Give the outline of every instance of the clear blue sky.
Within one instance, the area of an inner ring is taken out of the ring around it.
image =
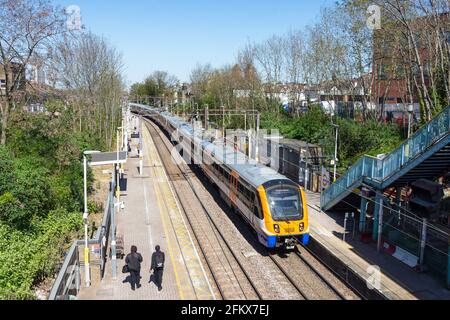
[[[322,8],[333,4],[336,0],[230,0],[224,1],[202,0],[54,0],[54,3],[64,6],[77,5],[81,8],[82,21],[88,30],[103,36],[123,54],[127,84],[141,81],[154,70],[163,70],[175,75],[182,81],[188,81],[190,73],[197,63],[211,63],[215,68],[233,62],[239,49],[249,41],[260,41],[274,34],[282,34],[290,29],[300,28],[313,22]]]

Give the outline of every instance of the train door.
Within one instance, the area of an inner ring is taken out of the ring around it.
[[[230,176],[230,199],[232,204],[236,207],[237,207],[237,201],[238,183],[239,176],[234,170]]]

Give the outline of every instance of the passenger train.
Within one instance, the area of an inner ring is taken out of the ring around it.
[[[260,242],[267,248],[277,248],[294,249],[297,240],[306,245],[309,241],[308,211],[304,192],[299,185],[274,170],[248,158],[246,155],[223,143],[212,142],[203,138],[203,129],[196,129],[191,125],[167,112],[151,109],[150,118],[166,131],[170,135],[185,159],[190,159],[194,164],[198,164],[210,181],[216,185],[220,191],[222,198],[246,220],[256,233]]]

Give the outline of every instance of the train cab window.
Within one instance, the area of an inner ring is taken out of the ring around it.
[[[299,190],[295,187],[280,185],[282,186],[278,186],[272,187],[266,190],[268,200],[271,214],[274,221],[297,220],[303,220],[303,212],[302,203]]]

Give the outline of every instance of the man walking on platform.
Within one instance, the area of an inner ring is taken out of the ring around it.
[[[136,285],[138,289],[141,287],[140,282],[140,276],[141,264],[143,260],[142,256],[141,254],[137,252],[137,247],[133,245],[131,248],[131,253],[127,255],[125,261],[128,267],[128,271],[130,272],[130,279],[131,287],[134,292]]]
[[[159,291],[163,290],[162,289],[162,281],[164,266],[165,258],[165,254],[160,250],[160,246],[158,244],[155,248],[156,252],[153,253],[152,256],[150,272],[153,270],[155,279],[155,283],[157,286]]]

